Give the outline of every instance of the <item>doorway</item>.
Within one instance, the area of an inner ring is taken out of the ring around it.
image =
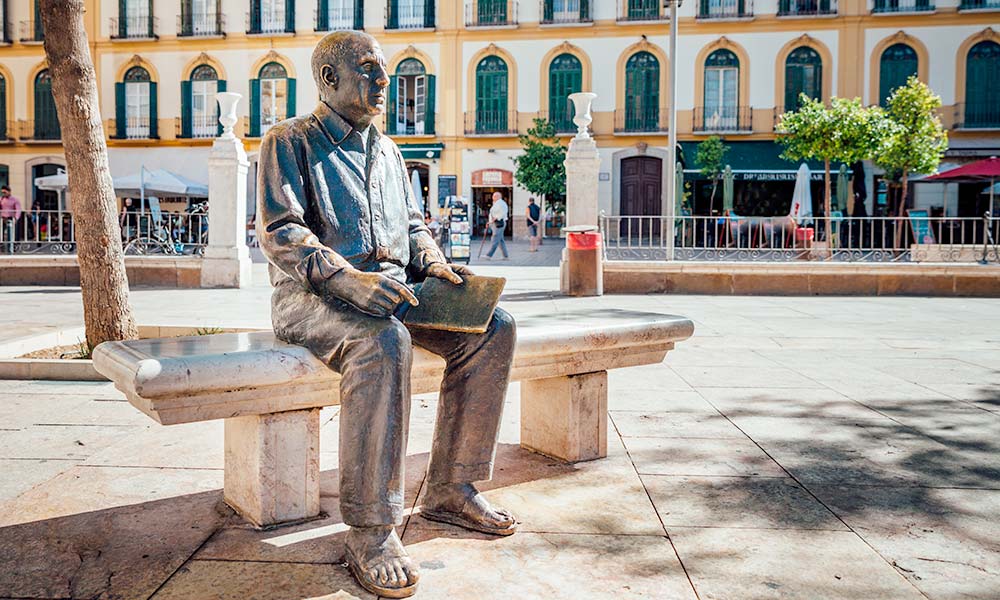
[[[662,159],[650,156],[636,156],[621,160],[621,195],[620,216],[637,216],[658,217],[662,215]],[[659,230],[659,219],[641,219],[639,227],[630,219],[622,219],[620,235],[638,234],[647,235]]]
[[[492,204],[492,194],[499,191],[507,203],[509,209],[507,221],[503,236],[508,239],[513,238],[513,224],[512,187],[489,186],[489,187],[472,187],[474,235],[482,235],[485,231],[490,208]]]
[[[428,211],[435,215],[437,211],[436,205],[433,211],[430,211],[431,204],[428,200],[430,179],[430,174],[428,165],[418,162],[405,162],[408,181],[412,182],[412,176],[413,172],[417,173],[419,180],[419,189],[416,188],[412,189],[422,215],[426,215]]]

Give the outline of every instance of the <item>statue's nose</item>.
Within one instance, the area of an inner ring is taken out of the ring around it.
[[[380,67],[376,80],[377,83],[382,87],[388,87],[390,83],[389,77],[387,71],[383,68]]]

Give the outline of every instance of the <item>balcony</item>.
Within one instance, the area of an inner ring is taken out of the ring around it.
[[[648,22],[663,21],[668,19],[667,14],[662,6],[663,3],[658,0],[618,0],[617,22],[621,23],[640,22]]]
[[[930,0],[875,0],[872,12],[875,14],[889,14],[902,13],[925,12],[935,12],[935,4]]]
[[[1000,0],[962,0],[958,10],[963,11],[975,11],[980,10],[985,11],[1000,10]]]
[[[780,0],[777,16],[782,17],[799,17],[822,16],[832,16],[838,14],[838,7],[837,0]]]
[[[714,107],[710,108],[702,107],[694,108],[693,129],[694,133],[749,133],[753,131],[752,120],[752,107]]]
[[[159,139],[154,127],[154,122],[148,117],[127,117],[126,120],[123,135],[119,135],[118,122],[114,119],[108,119],[106,122],[106,127],[108,138],[118,140],[142,140]]]
[[[41,121],[23,120],[19,121],[19,132],[18,139],[22,141],[31,142],[59,142],[61,139],[61,129],[58,120],[54,119],[48,119]]]
[[[435,0],[391,0],[386,6],[385,18],[386,22],[386,29],[395,31],[402,30],[410,30],[431,29],[435,28]]]
[[[44,33],[41,21],[28,20],[20,21],[20,41],[23,43],[42,43],[44,40]]]
[[[578,130],[577,126],[573,123],[573,119],[575,112],[570,102],[567,100],[568,107],[560,111],[540,111],[536,114],[536,118],[543,119],[550,122],[554,126],[555,130],[558,134],[575,134]]]
[[[562,25],[589,24],[593,23],[590,8],[590,3],[585,0],[576,0],[578,8],[575,10],[570,10],[573,6],[571,0],[540,0],[540,9],[539,13],[541,16],[540,25]]]
[[[204,116],[198,115],[192,117],[192,121],[188,128],[185,127],[184,120],[179,117],[175,118],[175,137],[178,139],[187,139],[191,140],[202,139],[213,139],[220,135],[221,127],[213,114],[211,118]]]
[[[752,0],[700,0],[699,9],[697,16],[697,20],[722,20],[749,19],[753,17],[753,5]]]
[[[186,38],[190,37],[195,38],[200,37],[204,38],[219,37],[225,37],[226,24],[225,15],[220,13],[210,13],[208,14],[199,14],[195,15],[183,14],[178,16],[177,25],[177,36]]]
[[[960,103],[955,106],[955,121],[954,128],[964,130],[1000,130],[1000,102],[994,101],[990,102]]]
[[[614,133],[622,134],[662,133],[668,130],[667,124],[661,121],[661,115],[667,115],[667,107],[638,107],[619,109],[615,111]]]
[[[158,24],[158,19],[150,15],[140,15],[138,16],[128,16],[122,19],[116,18],[110,19],[111,40],[150,40],[157,39],[156,31]]]
[[[389,122],[387,118],[382,120],[382,124],[381,129],[389,135],[396,137],[423,136],[431,136],[435,135],[435,124],[439,122],[440,116],[435,112],[433,122],[424,121],[408,122],[393,121]]]
[[[517,111],[481,111],[479,112],[465,112],[465,134],[471,136],[508,136],[517,135]]]
[[[246,14],[246,35],[259,35],[264,36],[288,34],[292,36],[295,32],[293,14],[285,15],[284,4],[272,6],[272,10],[262,11],[259,5],[255,5],[253,9]]]
[[[486,27],[517,27],[517,0],[470,0],[465,7],[466,18],[465,23],[467,28]]]
[[[325,13],[314,9],[314,30],[317,32],[324,32],[354,30],[363,31],[363,12],[355,10],[353,5],[349,7],[343,7],[330,5]]]

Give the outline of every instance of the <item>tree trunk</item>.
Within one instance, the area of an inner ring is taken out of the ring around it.
[[[824,182],[825,191],[824,196],[824,216],[825,226],[824,224],[825,239],[831,252],[833,247],[832,240],[832,229],[831,214],[832,204],[831,181],[831,175],[830,160],[824,160],[825,167]]]
[[[41,0],[40,11],[45,34],[44,49],[52,77],[53,94],[61,127],[70,193],[77,200],[74,217],[87,343],[92,348],[104,341],[137,338],[137,328],[132,314],[119,223],[98,99],[95,70],[91,58],[84,26],[84,0]]]
[[[716,194],[718,179],[713,177],[713,184],[711,193],[710,198],[710,204],[709,217],[713,216],[714,212],[714,199]]]
[[[897,218],[895,239],[896,241],[896,247],[902,250],[904,246],[905,222],[905,211],[908,187],[908,170],[903,168],[901,179],[901,186],[896,211]]]

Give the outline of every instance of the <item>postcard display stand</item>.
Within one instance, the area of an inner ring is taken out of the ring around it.
[[[447,250],[447,257],[454,262],[461,261],[468,263],[470,259],[471,231],[468,211],[466,202],[453,200],[450,204],[449,218],[450,224],[450,233]]]

